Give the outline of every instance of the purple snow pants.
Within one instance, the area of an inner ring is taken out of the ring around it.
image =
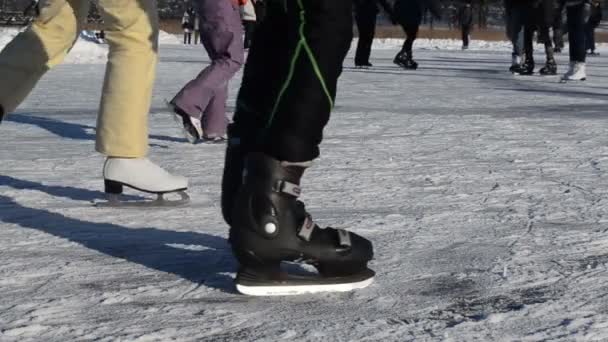
[[[238,7],[230,0],[195,0],[200,18],[200,28],[201,40],[212,62],[196,78],[185,85],[171,102],[189,115],[201,119],[205,137],[210,138],[225,135],[228,122],[226,115],[226,102],[228,95],[228,85],[229,81],[241,67],[244,61],[243,38],[243,30]]]

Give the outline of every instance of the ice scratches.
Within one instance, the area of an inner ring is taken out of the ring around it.
[[[605,269],[608,268],[608,253],[603,255],[593,255],[585,257],[579,260],[579,270],[581,271],[597,269],[597,268],[602,267]]]
[[[420,292],[421,295],[430,296],[438,296],[438,297],[450,295],[451,296],[462,296],[472,294],[476,292],[475,282],[471,279],[466,278],[462,279],[452,275],[447,276],[441,276],[437,278],[433,278],[433,281],[427,287],[427,289]]]
[[[429,319],[443,322],[446,327],[452,327],[467,322],[477,322],[485,320],[494,314],[508,313],[521,310],[528,305],[541,304],[558,298],[564,293],[563,289],[550,286],[538,286],[514,291],[510,293],[484,297],[471,297],[459,299],[445,308],[431,311]]]
[[[540,340],[573,339],[574,336],[585,336],[585,340],[590,341],[604,341],[608,338],[608,334],[599,332],[603,338],[596,338],[592,335],[588,334],[602,319],[592,314],[588,314],[581,318],[574,319],[566,318],[552,325],[540,328],[530,332],[526,336],[535,340]],[[600,326],[595,329],[602,331]]]

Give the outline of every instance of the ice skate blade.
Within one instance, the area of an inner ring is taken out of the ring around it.
[[[189,195],[182,190],[174,192],[169,192],[171,193],[175,193],[179,195],[181,199],[173,200],[167,200],[162,196],[169,193],[164,193],[157,194],[157,198],[155,200],[135,201],[123,201],[120,199],[120,195],[114,194],[108,194],[108,201],[94,203],[95,207],[102,208],[153,208],[180,207],[188,204],[190,201]]]
[[[586,78],[576,79],[571,79],[561,78],[559,82],[560,83],[568,83],[573,82],[573,83],[577,82],[581,82],[586,81]]]
[[[364,272],[347,277],[326,278],[322,277],[290,277],[284,280],[271,280],[261,279],[257,280],[249,279],[240,280],[237,276],[236,288],[239,293],[252,296],[286,296],[310,294],[329,292],[346,292],[367,287],[374,282],[375,273],[367,268]]]

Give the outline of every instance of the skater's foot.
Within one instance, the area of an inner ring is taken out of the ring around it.
[[[371,242],[358,235],[344,230],[331,228],[320,229],[306,211],[304,204],[298,200],[301,192],[300,181],[306,167],[310,166],[311,162],[293,163],[282,162],[260,153],[250,153],[247,158],[244,175],[239,193],[232,208],[229,239],[234,253],[241,266],[236,280],[238,292],[256,295],[277,295],[296,294],[325,291],[346,291],[367,286],[371,283],[374,273],[367,268],[367,263],[374,257]],[[282,261],[289,262],[303,262],[314,266],[319,273],[310,275],[294,275],[281,269]]]
[[[515,74],[520,73],[518,72],[522,70],[522,66],[519,64],[512,64],[510,68],[509,69],[510,72]]]
[[[182,191],[188,189],[188,181],[185,177],[173,175],[146,158],[122,158],[108,157],[104,165],[103,172],[106,187],[105,192],[111,194],[121,194],[123,186],[127,186],[134,189],[145,192],[159,194]]]
[[[584,62],[575,62],[571,61],[569,66],[569,70],[563,75],[562,80],[565,81],[582,81],[586,80],[586,66]]]
[[[531,58],[527,58],[525,62],[521,65],[519,69],[516,69],[514,73],[521,75],[533,75],[535,66],[534,62]]]
[[[411,56],[403,54],[400,53],[394,58],[393,63],[405,69],[414,70],[416,70],[418,66],[418,63],[413,60]]]
[[[590,56],[598,56],[601,54],[594,52],[596,51],[591,51],[587,54]]]
[[[555,60],[548,60],[543,68],[540,69],[539,73],[542,75],[546,75],[548,76],[557,74],[557,66]]]
[[[1,104],[0,106],[0,124],[1,124],[5,114],[4,108]]]
[[[167,106],[173,113],[176,120],[183,130],[184,136],[189,142],[193,144],[203,137],[203,131],[202,127],[201,120],[190,115],[173,103],[171,102],[167,102]]]

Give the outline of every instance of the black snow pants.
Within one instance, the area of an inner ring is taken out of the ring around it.
[[[342,70],[342,64],[352,41],[352,0],[295,0],[285,1],[269,0],[267,4],[267,14],[257,31],[249,53],[238,98],[232,129],[240,138],[242,146],[250,152],[262,152],[280,161],[299,162],[309,161],[318,157],[323,130],[328,121],[335,100],[337,83]]]

